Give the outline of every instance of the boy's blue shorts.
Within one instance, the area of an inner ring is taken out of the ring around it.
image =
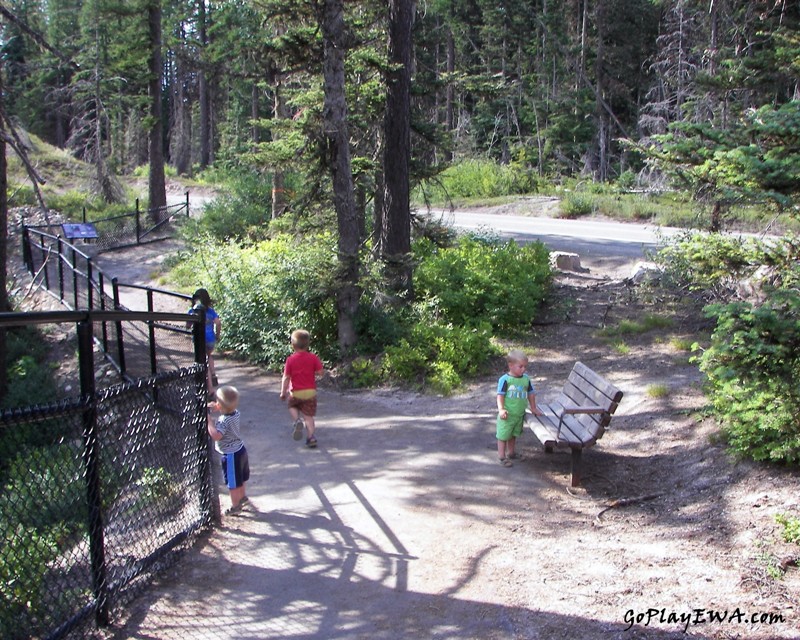
[[[250,471],[249,468],[248,454],[244,446],[235,453],[223,454],[221,457],[221,463],[224,480],[228,488],[232,489],[240,487],[249,480]]]

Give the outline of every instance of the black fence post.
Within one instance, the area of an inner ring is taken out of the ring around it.
[[[135,217],[136,239],[136,245],[140,244],[141,223],[140,222],[140,205],[138,197],[135,201]]]
[[[40,241],[39,245],[42,258],[43,271],[45,286],[48,290],[50,289],[49,276],[48,270],[46,262],[48,260],[50,252],[45,248],[45,244],[44,237],[40,235]]]
[[[120,371],[120,375],[124,378],[126,374],[125,354],[123,336],[123,327],[121,319],[115,322],[117,331],[118,361]],[[121,310],[121,306],[119,294],[119,287],[118,280],[115,276],[112,280],[112,287],[114,307],[115,311]]]
[[[185,193],[185,199],[186,205],[185,203],[186,209],[186,217],[189,218],[190,214],[189,192],[188,189]]]
[[[30,234],[27,225],[23,225],[22,232],[22,247],[23,261],[28,271],[32,275],[34,275],[34,268],[31,248],[30,247]]]
[[[84,443],[83,458],[86,479],[89,520],[88,524],[93,591],[95,599],[95,619],[98,626],[107,626],[109,622],[109,605],[106,590],[106,569],[104,549],[104,532],[102,514],[102,501],[100,477],[100,446],[97,429],[97,412],[95,392],[92,322],[88,317],[78,323],[80,381],[83,407],[83,439]]]
[[[213,463],[217,455],[212,441],[207,432],[207,409],[206,405],[207,389],[207,362],[205,328],[206,308],[199,303],[194,306],[194,311],[200,318],[192,326],[195,362],[203,365],[195,380],[198,402],[198,410],[202,412],[198,436],[201,443],[205,441],[207,448],[206,463],[202,472],[203,476],[204,497],[207,501],[212,521],[218,525],[221,521],[221,507],[217,488],[221,482],[221,469]]]
[[[73,309],[78,311],[80,307],[79,302],[79,285],[77,267],[77,262],[76,251],[74,247],[70,245],[67,245],[71,247],[71,265],[72,275],[73,297]]]
[[[99,306],[102,311],[106,310],[105,278],[103,270],[99,270],[98,275],[98,294],[100,298]],[[108,352],[108,323],[104,320],[102,323],[102,341],[103,351],[106,355]]]
[[[155,324],[153,320],[149,320],[148,323],[149,345],[149,349],[151,372],[152,375],[156,375],[157,371],[156,337],[155,336]],[[149,288],[147,290],[147,309],[151,314],[153,311],[153,290]]]
[[[93,303],[93,265],[91,257],[88,258],[86,263],[87,267],[87,272],[86,276],[87,282],[86,284],[87,288],[87,307],[90,311],[94,308]]]

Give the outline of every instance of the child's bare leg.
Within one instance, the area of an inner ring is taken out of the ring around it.
[[[506,452],[508,457],[513,457],[515,454],[515,449],[516,437],[512,437],[507,441]]]
[[[231,499],[232,507],[238,506],[244,498],[246,494],[245,484],[242,484],[242,486],[236,488],[230,489],[230,495]]]
[[[498,457],[503,460],[506,456],[506,441],[503,441],[498,439],[497,441]]]
[[[310,416],[303,413],[303,419],[305,423],[307,431],[307,437],[310,438],[314,436],[315,430],[315,420],[314,416]]]
[[[213,355],[209,351],[207,358],[208,369],[209,381],[213,381],[215,377],[215,360]]]
[[[298,419],[300,414],[299,413],[298,409],[295,407],[289,407],[288,410],[290,414],[290,416],[293,422],[297,420]]]

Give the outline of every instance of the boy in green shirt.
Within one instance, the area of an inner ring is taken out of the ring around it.
[[[541,415],[541,411],[537,408],[534,388],[527,374],[528,358],[521,350],[513,350],[507,355],[508,372],[499,378],[497,388],[497,402],[498,414],[496,426],[496,432],[499,462],[507,467],[513,466],[512,459],[517,457],[515,450],[516,438],[522,434],[526,410],[529,405],[533,415]]]

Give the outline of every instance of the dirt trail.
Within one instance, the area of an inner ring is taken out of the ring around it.
[[[555,311],[530,337],[534,381],[542,398],[555,394],[576,359],[583,360],[626,392],[609,431],[596,447],[585,454],[583,487],[569,491],[569,454],[545,455],[529,431],[521,439],[522,458],[510,469],[497,464],[493,432],[495,375],[475,382],[456,397],[440,398],[391,389],[348,392],[325,386],[320,392],[319,449],[310,451],[291,438],[285,406],[278,398],[279,378],[223,356],[218,362],[219,382],[235,384],[242,393],[241,407],[253,474],[248,489],[253,507],[238,517],[229,517],[135,604],[129,618],[117,622],[115,638],[344,638],[348,639],[493,638],[621,638],[797,639],[800,578],[792,564],[781,581],[768,577],[770,562],[797,554],[798,548],[780,543],[775,513],[799,514],[798,473],[732,461],[713,440],[714,426],[699,417],[704,403],[697,368],[668,340],[646,335],[630,339],[625,356],[597,336],[597,327],[643,313],[615,272],[593,263],[587,273],[559,276]],[[151,255],[103,257],[103,267],[124,280],[149,279],[166,251],[153,249]],[[669,337],[693,338],[697,323],[688,321],[669,330]],[[784,621],[752,623],[751,615],[781,615]],[[647,393],[657,383],[667,391]],[[725,621],[710,617],[727,610]]]

